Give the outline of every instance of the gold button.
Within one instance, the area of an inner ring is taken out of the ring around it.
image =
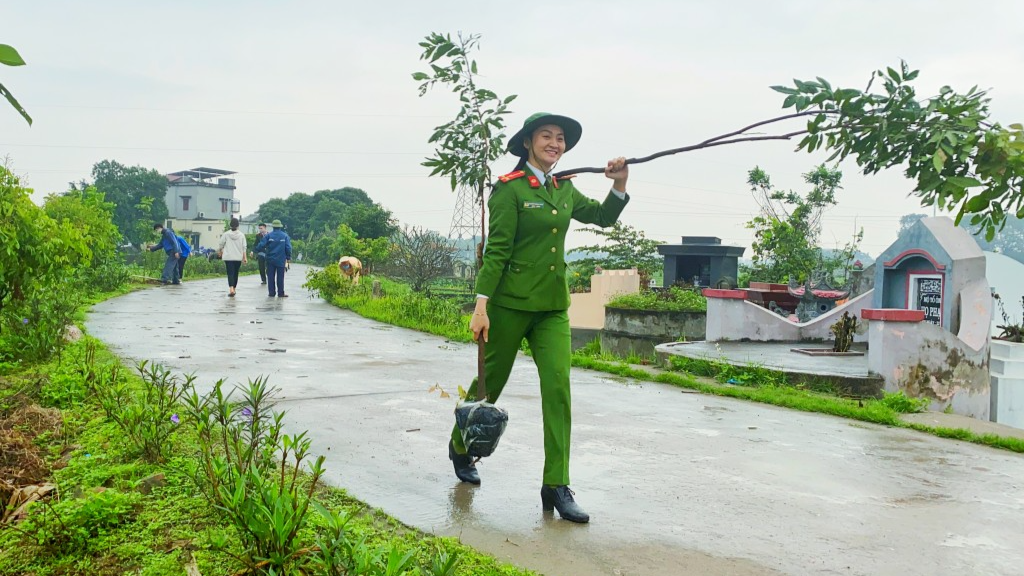
[[[550,270],[553,271],[555,270],[555,266],[553,264],[551,267],[550,265]]]
[[[551,252],[554,253],[556,252],[556,247],[551,247]]]
[[[558,213],[559,212],[555,209],[553,209],[552,212],[553,215],[557,215]]]
[[[557,234],[557,228],[553,228],[552,230],[552,234]]]

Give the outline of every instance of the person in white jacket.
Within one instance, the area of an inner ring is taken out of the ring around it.
[[[246,236],[238,230],[240,221],[236,218],[232,218],[230,222],[230,229],[221,236],[219,244],[219,255],[226,265],[229,288],[229,297],[235,297],[239,273],[242,264],[247,262]]]

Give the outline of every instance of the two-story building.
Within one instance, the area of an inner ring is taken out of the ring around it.
[[[169,214],[167,224],[179,234],[184,237],[195,247],[217,248],[221,234],[225,231],[232,216],[237,216],[240,211],[240,203],[235,198],[235,179],[228,177],[236,172],[206,167],[201,167],[167,174],[168,187],[165,199]]]

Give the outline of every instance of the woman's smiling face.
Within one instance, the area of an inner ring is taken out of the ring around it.
[[[566,148],[565,137],[563,129],[556,125],[551,124],[541,126],[533,132],[529,146],[529,161],[546,172],[550,170],[563,154]]]

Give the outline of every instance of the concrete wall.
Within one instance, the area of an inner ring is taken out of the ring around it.
[[[640,288],[640,278],[635,268],[627,270],[605,270],[591,277],[591,292],[587,293],[570,294],[571,301],[568,313],[571,327],[602,329],[605,323],[605,304],[617,295],[637,293]]]
[[[993,340],[991,348],[991,421],[1024,429],[1024,344]]]
[[[656,345],[683,339],[690,341],[705,340],[705,312],[675,312],[610,308],[606,310],[604,328],[601,333],[602,341],[602,351],[624,356],[632,352],[646,356],[654,356]]]
[[[829,330],[845,311],[860,318],[861,310],[869,306],[873,298],[873,292],[869,291],[828,312],[807,323],[795,323],[751,302],[736,298],[721,298],[708,296],[708,305],[706,335],[707,341],[787,341],[791,342],[804,341],[831,341],[833,337]],[[855,335],[855,342],[867,342],[866,326]],[[715,294],[712,290],[705,294]]]
[[[230,219],[232,215],[231,210],[231,202],[227,202],[227,211],[222,210],[221,198],[234,199],[234,190],[230,188],[208,185],[182,185],[170,184],[168,188],[165,200],[171,218],[182,219],[198,219],[201,212],[207,219]],[[186,212],[183,208],[182,196],[190,197],[189,208]]]
[[[893,392],[902,391],[912,397],[926,398],[930,401],[929,410],[942,411],[951,406],[954,413],[987,420],[990,414],[990,382],[987,337],[980,349],[972,348],[957,336],[938,326],[925,322],[872,320],[868,328],[869,356],[869,369],[884,378],[886,391]],[[974,334],[964,334],[970,339]]]
[[[216,249],[219,245],[220,237],[227,228],[227,222],[219,220],[182,220],[171,218],[170,221],[172,229],[180,235],[188,239],[194,248],[203,247]],[[193,241],[190,235],[198,235],[198,241]]]

